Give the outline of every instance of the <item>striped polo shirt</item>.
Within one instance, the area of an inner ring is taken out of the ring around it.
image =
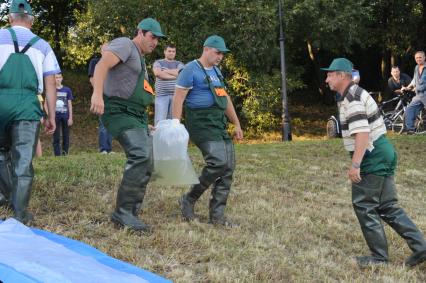
[[[341,124],[343,141],[345,149],[351,152],[355,151],[355,133],[369,133],[369,142],[367,150],[371,151],[374,149],[373,142],[386,133],[386,128],[384,122],[377,105],[373,98],[368,93],[368,92],[357,85],[353,84],[348,87],[348,89],[342,94],[342,100],[338,103],[339,111],[339,117]]]
[[[158,77],[157,76],[155,83],[155,88],[156,94],[157,96],[166,95],[173,95],[174,93],[176,80],[170,79],[172,80],[165,80]],[[162,70],[167,69],[176,69],[181,70],[184,66],[182,62],[174,60],[172,61],[167,60],[163,59],[159,59],[161,60],[156,60],[153,65],[153,68],[158,68]]]
[[[49,75],[59,74],[61,71],[55,55],[49,44],[44,39],[40,39],[30,48],[29,48],[25,54],[28,55],[33,65],[37,75],[38,81],[38,89],[39,93],[43,93],[43,78]],[[10,54],[15,52],[13,41],[10,32],[6,29],[0,29],[0,70],[1,70],[9,57]],[[24,47],[35,35],[30,29],[20,26],[14,26],[12,27],[16,34],[19,47],[21,51]]]

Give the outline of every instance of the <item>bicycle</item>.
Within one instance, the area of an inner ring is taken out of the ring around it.
[[[401,134],[405,129],[405,113],[406,109],[412,98],[414,96],[412,92],[404,92],[398,96],[388,100],[384,101],[379,104],[379,109],[382,115],[387,129],[399,134]],[[422,110],[416,118],[415,127],[415,133],[422,132],[425,130],[425,124],[424,120],[425,114]],[[394,109],[388,110],[387,111],[386,106],[397,101],[397,103]]]

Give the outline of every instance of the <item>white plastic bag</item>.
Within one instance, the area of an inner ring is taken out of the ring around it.
[[[200,183],[187,153],[188,145],[189,135],[185,127],[180,123],[178,119],[168,119],[159,121],[153,135],[153,146],[154,168],[153,181],[159,184],[166,185],[176,185],[195,184]]]

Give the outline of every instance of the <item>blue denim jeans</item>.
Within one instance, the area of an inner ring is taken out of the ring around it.
[[[172,118],[172,101],[173,95],[157,95],[155,98],[155,116],[154,120],[156,126],[159,121]]]
[[[56,129],[53,136],[53,142],[54,154],[55,156],[66,155],[69,153],[69,134],[68,117],[59,115],[57,115],[55,121],[56,119]],[[62,134],[62,151],[61,148],[61,132]]]
[[[99,138],[99,152],[103,152],[104,151],[108,152],[108,153],[112,151],[112,136],[108,133],[101,120],[100,118],[99,120],[99,132],[98,130]]]
[[[415,123],[416,117],[423,108],[425,107],[426,97],[416,95],[407,107],[405,117],[405,122],[406,130],[410,131],[414,131],[415,129]]]

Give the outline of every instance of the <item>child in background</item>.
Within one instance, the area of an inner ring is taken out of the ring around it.
[[[42,145],[40,139],[40,137],[38,137],[38,140],[36,148],[36,154],[35,152],[36,157],[41,157],[42,155]],[[40,106],[43,112],[44,112],[43,104],[44,100],[41,94],[38,94],[37,96],[40,103]],[[42,125],[44,122],[44,118],[42,117],[40,121]]]
[[[62,84],[63,77],[62,74],[55,75],[57,92],[56,113],[56,129],[54,133],[53,140],[53,144],[54,152],[55,156],[68,155],[69,151],[69,127],[72,126],[73,122],[72,99],[73,100],[72,92],[70,88],[63,85]],[[62,134],[62,150],[60,141],[61,139],[61,132]]]

